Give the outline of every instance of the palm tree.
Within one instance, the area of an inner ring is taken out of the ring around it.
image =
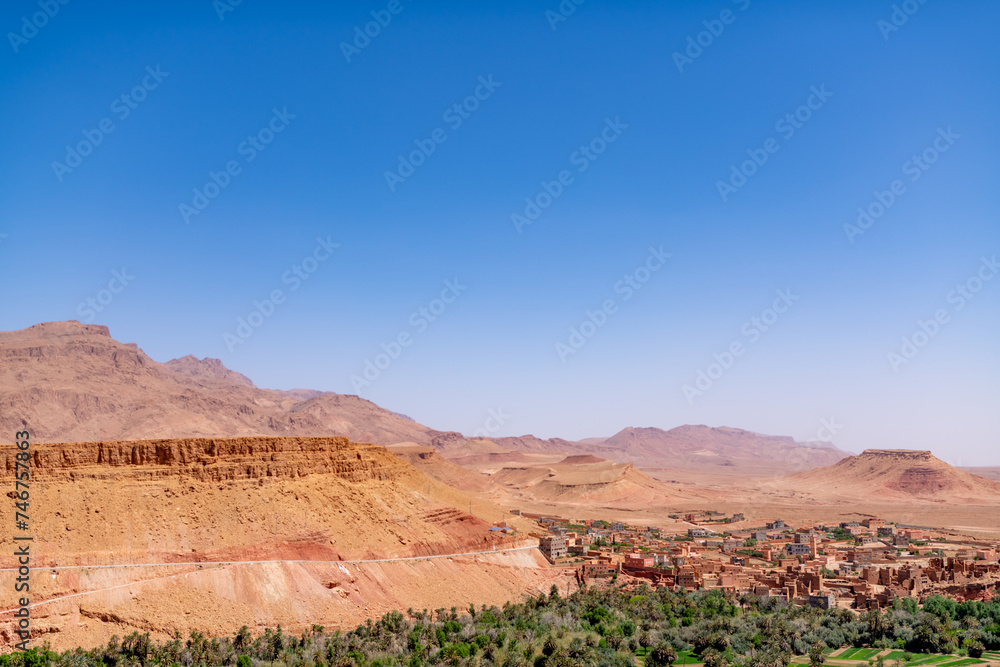
[[[710,648],[702,653],[701,657],[705,667],[724,667],[727,665],[727,661],[721,653],[715,649]]]
[[[812,647],[808,653],[809,661],[811,667],[819,667],[825,663],[826,657],[824,650],[826,647],[825,643],[821,642]]]
[[[646,657],[646,665],[649,667],[670,667],[678,658],[677,650],[671,645],[661,641]]]
[[[247,626],[243,625],[234,635],[233,642],[233,647],[237,652],[249,645],[251,637]]]

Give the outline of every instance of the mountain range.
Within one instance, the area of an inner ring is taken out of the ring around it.
[[[0,333],[0,433],[9,434],[27,427],[40,441],[55,442],[173,438],[269,436],[344,436],[353,441],[386,445],[410,444],[433,447],[446,456],[469,453],[479,442],[459,433],[434,429],[357,396],[306,389],[280,390],[264,389],[216,359],[187,356],[162,363],[152,360],[137,344],[116,342],[107,327],[70,321],[43,323],[22,330]],[[492,438],[493,451],[509,450],[594,456],[647,468],[738,471],[765,468],[772,473],[788,473],[834,464],[849,455],[828,443],[802,443],[786,436],[769,436],[733,428],[688,425],[670,429],[628,427],[610,437],[575,441],[524,436]]]

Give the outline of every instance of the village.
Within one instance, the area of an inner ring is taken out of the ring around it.
[[[793,527],[778,519],[752,527],[741,513],[726,517],[713,511],[699,514],[671,515],[677,526],[672,530],[597,520],[575,520],[523,513],[523,517],[535,520],[543,531],[536,534],[541,552],[553,565],[572,569],[579,585],[612,581],[619,583],[643,580],[655,587],[669,587],[675,590],[720,590],[736,596],[750,594],[798,605],[863,610],[884,608],[896,598],[911,598],[918,603],[935,594],[958,600],[991,600],[1000,586],[999,544],[974,542],[933,529],[899,525],[876,517],[836,524]]]

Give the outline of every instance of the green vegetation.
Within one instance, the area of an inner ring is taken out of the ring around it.
[[[870,649],[864,649],[855,654],[854,659],[857,660],[867,660],[873,657],[877,654],[882,652],[883,649]]]
[[[914,654],[904,651],[898,650],[894,650],[882,657],[887,661],[892,661],[901,660],[905,662],[908,662],[914,658]]]
[[[564,598],[554,586],[549,594],[501,607],[394,612],[345,632],[327,632],[317,625],[297,636],[285,634],[280,627],[253,638],[245,627],[230,637],[211,639],[196,632],[158,645],[148,634],[135,633],[92,650],[78,649],[58,654],[44,648],[0,657],[0,667],[422,667],[431,665],[523,667],[569,667],[577,665],[628,667],[638,663],[655,667],[705,662],[706,667],[775,667],[793,662],[819,667],[829,660],[868,661],[881,667],[900,659],[906,666],[963,667],[981,663],[978,656],[997,656],[1000,649],[1000,602],[956,602],[932,596],[921,610],[912,599],[896,600],[889,610],[864,612],[860,617],[847,610],[789,606],[778,600],[746,595],[734,598],[718,591],[683,593],[639,587],[583,590]],[[832,656],[830,647],[848,647],[854,647]]]
[[[841,527],[836,527],[831,533],[827,534],[834,539],[838,541],[847,541],[854,540],[854,536]]]
[[[900,664],[906,667],[924,666],[941,667],[964,667],[977,664],[985,664],[984,660],[973,658],[965,658],[953,655],[941,655],[937,654],[925,655],[916,655],[906,651],[896,650],[880,655],[885,650],[878,648],[856,648],[846,649],[832,658],[836,660],[844,660],[862,662],[866,661],[870,664],[882,667],[892,664]]]
[[[883,650],[880,648],[852,648],[838,655],[836,659],[853,660],[867,660]]]

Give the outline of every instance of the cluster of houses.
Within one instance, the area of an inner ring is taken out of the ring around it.
[[[720,589],[737,595],[747,593],[825,608],[834,607],[866,609],[885,607],[895,597],[925,598],[934,592],[960,599],[990,599],[1000,584],[1000,566],[997,545],[951,550],[946,556],[940,542],[931,542],[925,529],[899,527],[879,519],[794,529],[778,519],[758,528],[736,528],[731,525],[745,520],[737,514],[726,525],[719,521],[693,525],[681,534],[668,534],[665,530],[598,521],[577,521],[541,516],[536,521],[547,531],[539,536],[540,550],[553,563],[575,568],[578,581],[622,577],[643,578],[655,585],[689,590]]]

